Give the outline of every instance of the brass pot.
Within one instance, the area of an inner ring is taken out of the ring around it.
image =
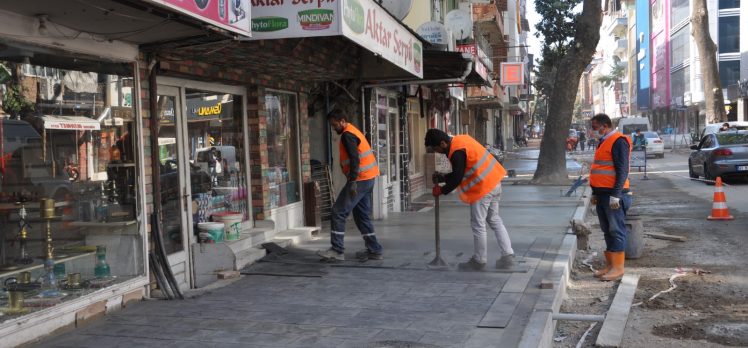
[[[67,276],[67,286],[70,287],[76,287],[80,286],[81,277],[81,273],[68,273]]]
[[[42,218],[53,218],[55,215],[55,201],[52,199],[47,198],[43,198],[41,199],[40,200],[40,214]]]
[[[23,271],[25,272],[20,272],[19,276],[18,281],[20,284],[27,284],[31,283],[31,273],[27,271]]]
[[[23,308],[24,303],[24,299],[23,292],[19,291],[8,291],[9,304],[9,308],[13,310],[19,310]]]

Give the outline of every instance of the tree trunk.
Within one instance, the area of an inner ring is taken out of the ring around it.
[[[573,114],[574,104],[581,76],[585,68],[590,62],[595,51],[600,38],[599,32],[602,20],[600,0],[584,0],[582,12],[575,23],[575,35],[570,47],[557,67],[564,67],[556,70],[554,86],[549,101],[549,110],[554,110],[554,114],[547,115],[545,132],[541,142],[538,164],[532,182],[538,184],[568,184],[568,174],[566,168],[566,141]]]
[[[716,56],[717,54],[717,48],[710,35],[709,26],[708,10],[705,0],[695,0],[693,3],[693,10],[691,18],[692,28],[691,32],[698,49],[700,60],[700,67],[704,90],[706,114],[706,123],[712,123],[723,122],[727,121],[724,104],[724,98],[718,68]]]

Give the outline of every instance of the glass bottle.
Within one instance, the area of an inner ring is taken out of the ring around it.
[[[110,268],[106,260],[106,246],[97,246],[96,251],[96,262],[94,270],[94,274],[96,278],[106,278],[110,276]]]

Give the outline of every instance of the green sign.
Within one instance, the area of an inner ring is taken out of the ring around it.
[[[289,28],[288,19],[283,17],[260,17],[252,19],[252,30],[259,32],[269,32],[282,30]]]
[[[343,16],[345,22],[352,31],[357,34],[362,34],[365,30],[365,15],[363,7],[358,0],[349,0],[344,3]]]
[[[319,30],[328,29],[331,25],[334,19],[334,11],[326,9],[312,9],[298,12],[297,18],[303,30]]]

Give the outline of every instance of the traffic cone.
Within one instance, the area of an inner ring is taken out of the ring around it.
[[[721,177],[717,177],[716,181],[715,190],[713,198],[713,206],[711,215],[706,218],[709,220],[733,220],[734,218],[729,212],[726,201],[726,198],[723,190],[723,186]]]

